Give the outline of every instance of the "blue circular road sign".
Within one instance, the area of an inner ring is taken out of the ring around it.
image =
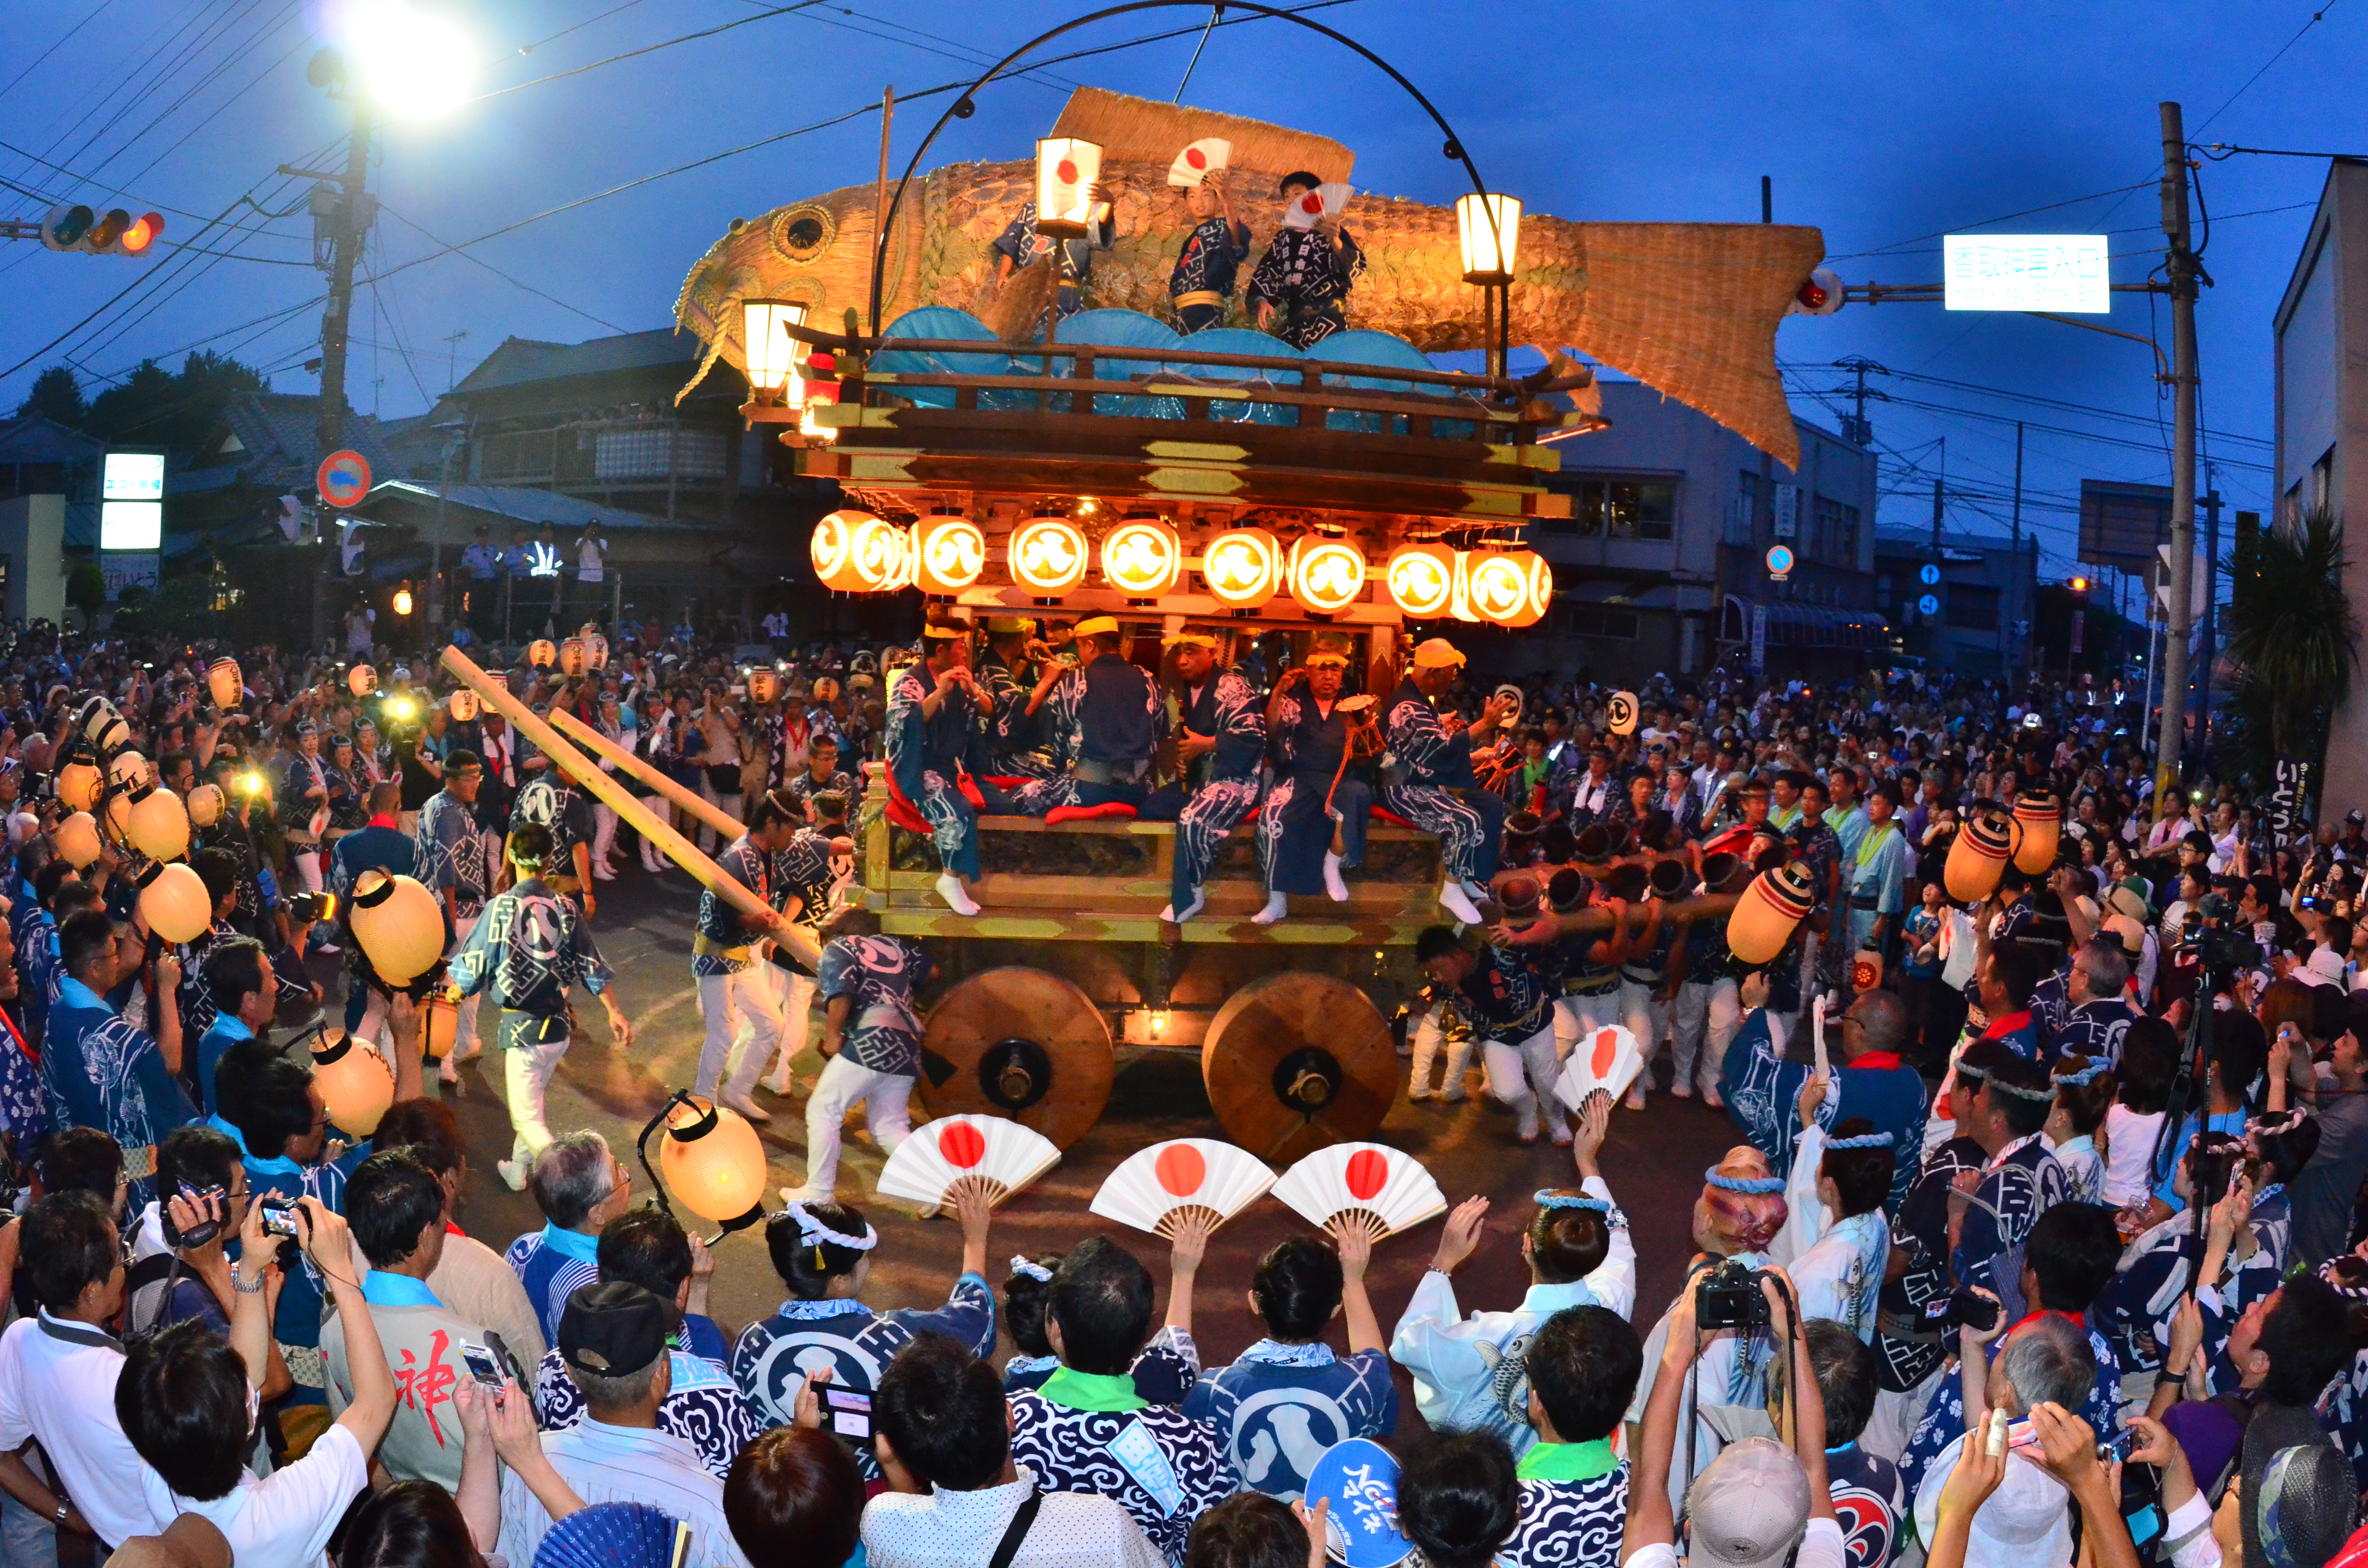
[[[1920,598],[1918,606],[1919,611],[1927,617],[1937,615],[1941,608],[1940,601],[1937,596],[1927,594]]]
[[[1791,547],[1779,543],[1771,547],[1766,555],[1766,563],[1771,574],[1782,576],[1789,573],[1794,563],[1794,556]]]
[[[1941,572],[1938,564],[1927,563],[1920,568],[1919,579],[1927,586],[1938,585],[1941,579]]]

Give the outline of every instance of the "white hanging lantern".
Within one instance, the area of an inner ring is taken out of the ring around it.
[[[791,336],[792,330],[805,324],[809,307],[803,301],[750,299],[743,301],[743,327],[746,374],[754,400],[760,404],[780,403],[795,409],[803,403],[804,381],[800,372],[805,355],[804,346]]]
[[[1474,192],[1458,199],[1456,209],[1463,276],[1466,282],[1487,285],[1510,283],[1514,272],[1522,210],[1520,199],[1496,192],[1484,197]]]
[[[1037,231],[1043,235],[1067,238],[1085,234],[1092,221],[1090,188],[1099,181],[1103,149],[1099,144],[1074,138],[1051,138],[1037,142],[1036,179]]]

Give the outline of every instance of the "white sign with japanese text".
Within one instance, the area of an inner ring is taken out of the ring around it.
[[[2027,235],[1977,234],[1944,236],[1944,300],[1947,310],[2108,313],[2111,310],[2108,237],[2101,235]]]

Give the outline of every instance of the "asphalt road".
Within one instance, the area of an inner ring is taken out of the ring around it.
[[[674,1086],[689,1086],[704,1030],[689,960],[697,885],[677,870],[655,880],[636,869],[599,887],[593,932],[613,969],[637,1038],[630,1051],[612,1047],[598,1006],[580,1007],[584,1029],[550,1087],[546,1119],[556,1131],[589,1127],[606,1135],[643,1187],[648,1182],[630,1153],[632,1141]],[[989,1249],[998,1287],[1005,1258],[1062,1251],[1101,1230],[1136,1249],[1166,1289],[1165,1244],[1089,1215],[1087,1210],[1101,1180],[1123,1158],[1146,1144],[1178,1136],[1224,1137],[1208,1108],[1197,1052],[1121,1049],[1112,1096],[1100,1123],[1039,1182],[998,1210]],[[1566,1151],[1516,1141],[1512,1115],[1481,1096],[1475,1070],[1472,1098],[1458,1106],[1395,1104],[1378,1137],[1423,1159],[1452,1202],[1482,1192],[1494,1200],[1482,1251],[1456,1278],[1465,1309],[1514,1306],[1528,1284],[1518,1244],[1537,1188],[1575,1180]],[[1600,1164],[1640,1252],[1639,1331],[1648,1328],[1673,1291],[1689,1252],[1690,1212],[1704,1169],[1740,1137],[1725,1114],[1657,1094],[1647,1112],[1617,1111]],[[861,1131],[860,1113],[848,1130],[838,1196],[858,1205],[882,1234],[865,1298],[876,1310],[941,1302],[958,1263],[960,1240],[951,1220],[925,1221],[867,1196],[882,1157]],[[1261,1199],[1217,1233],[1201,1274],[1194,1325],[1207,1361],[1221,1366],[1260,1335],[1245,1294],[1258,1256],[1304,1225],[1283,1205]],[[489,1044],[450,1095],[469,1141],[472,1177],[460,1222],[496,1249],[542,1222],[527,1194],[508,1192],[493,1170],[511,1143],[495,1051]],[[728,1332],[771,1311],[783,1295],[757,1230],[722,1242],[711,1305]],[[792,1185],[803,1176],[803,1096],[823,1065],[811,1051],[796,1063],[797,1086],[787,1098],[757,1091],[774,1120],[761,1131],[777,1184]],[[1385,1331],[1396,1320],[1433,1251],[1439,1221],[1382,1244],[1370,1284]],[[489,1040],[494,1012],[484,1007],[480,1025]],[[1336,1319],[1334,1346],[1346,1348]]]

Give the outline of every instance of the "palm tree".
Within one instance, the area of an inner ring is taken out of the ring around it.
[[[2261,532],[2245,560],[2232,562],[2233,594],[2227,615],[2227,654],[2243,667],[2243,690],[2260,704],[2250,711],[2265,714],[2275,756],[2317,756],[2328,717],[2348,695],[2359,656],[2360,619],[2345,591],[2343,527],[2325,506],[2300,517],[2292,517]]]

